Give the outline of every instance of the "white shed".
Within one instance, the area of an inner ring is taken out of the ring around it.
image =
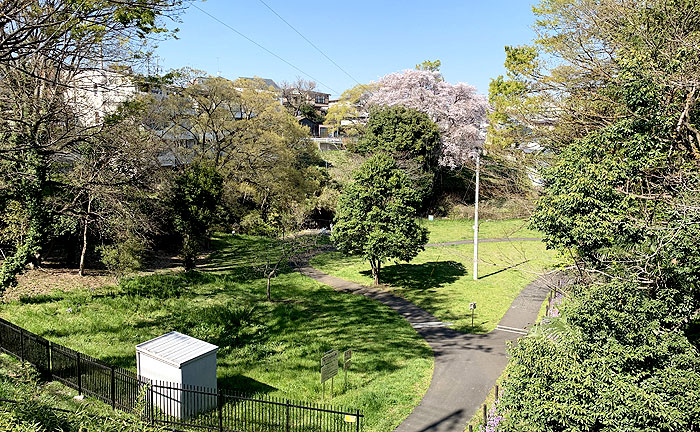
[[[136,346],[137,368],[139,377],[152,383],[153,403],[165,413],[178,418],[187,418],[216,407],[217,377],[216,355],[218,347],[212,344],[178,332],[173,331]]]

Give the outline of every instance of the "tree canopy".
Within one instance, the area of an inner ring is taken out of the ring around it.
[[[116,120],[129,117],[96,112],[89,98],[77,97],[84,89],[86,75],[98,78],[94,72],[98,65],[104,64],[117,68],[132,64],[134,58],[143,54],[143,43],[166,30],[161,24],[161,17],[177,13],[181,1],[161,0],[130,2],[104,0],[88,2],[22,0],[3,3],[0,7],[0,77],[0,140],[0,202],[12,202],[11,206],[2,208],[4,231],[18,231],[5,223],[16,221],[24,227],[22,236],[0,238],[0,246],[5,256],[0,272],[0,288],[15,283],[15,275],[23,270],[27,264],[40,264],[50,237],[79,230],[79,218],[84,228],[99,217],[93,210],[106,208],[107,195],[114,196],[118,185],[137,182],[138,177],[127,174],[136,163],[146,161],[146,157],[125,162],[113,159],[105,164],[105,147],[118,147],[119,136],[109,132]],[[111,170],[111,174],[89,175],[85,169],[98,166]],[[145,141],[136,140],[130,143],[131,150],[123,149],[134,155],[144,148],[131,152]],[[97,83],[90,82],[90,92],[100,92]],[[98,190],[103,200],[96,207],[94,198]],[[119,183],[107,186],[110,176]]]
[[[427,241],[427,230],[417,223],[415,207],[421,198],[413,187],[408,177],[398,166],[395,160],[386,154],[380,153],[369,158],[353,175],[354,182],[345,187],[339,201],[332,236],[332,240],[341,251],[351,254],[360,255],[370,262],[375,285],[380,282],[380,273],[382,264],[389,259],[408,261],[415,257]]]
[[[504,145],[538,144],[549,149],[543,171],[544,190],[533,217],[533,225],[544,233],[547,246],[563,250],[571,258],[575,284],[567,292],[558,318],[552,318],[514,348],[500,408],[506,414],[503,431],[588,430],[691,430],[699,423],[700,356],[698,352],[697,321],[700,310],[700,251],[696,240],[700,223],[698,196],[700,181],[697,126],[699,115],[696,94],[700,81],[700,59],[696,43],[700,22],[686,17],[698,15],[698,2],[676,1],[624,1],[542,0],[535,8],[539,38],[534,46],[506,48],[507,75],[491,82],[492,138]]]
[[[426,198],[431,194],[435,175],[438,169],[438,163],[440,148],[440,135],[437,125],[431,121],[427,115],[418,111],[398,105],[390,107],[377,107],[372,109],[365,129],[365,133],[355,147],[356,151],[363,154],[373,154],[384,152],[392,156],[398,164],[408,175],[422,200]]]
[[[483,145],[486,116],[488,104],[485,98],[477,94],[474,87],[464,83],[451,84],[445,81],[439,72],[428,70],[407,70],[384,76],[380,79],[368,100],[369,106],[390,106],[399,105],[425,113],[438,125],[442,139],[439,162],[443,166],[453,168],[462,166],[469,158],[474,148]]]

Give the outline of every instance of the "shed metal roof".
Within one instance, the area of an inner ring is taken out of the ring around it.
[[[136,350],[174,366],[179,367],[219,349],[218,346],[209,343],[181,333],[173,331],[137,345]]]

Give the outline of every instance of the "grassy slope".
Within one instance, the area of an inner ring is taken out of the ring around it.
[[[433,248],[427,248],[409,263],[386,263],[381,278],[387,289],[393,291],[429,311],[441,320],[454,323],[458,330],[468,332],[488,332],[494,328],[524,286],[536,279],[537,275],[557,262],[556,253],[546,250],[543,244],[538,242],[504,242],[500,243],[484,243],[479,246],[480,255],[479,280],[474,281],[472,273],[473,245],[449,246]],[[316,256],[310,263],[323,271],[345,279],[368,285],[372,283],[369,265],[359,257],[351,257],[335,252]],[[431,230],[431,241],[449,241],[454,233],[467,230],[472,223],[468,220],[439,220],[425,223]],[[520,220],[509,220],[491,223],[482,232],[484,238],[501,236],[505,233],[516,232],[518,236],[538,237],[536,231],[514,231],[524,223]],[[469,302],[477,302],[473,329],[468,308]]]
[[[472,245],[453,246],[428,248],[409,263],[387,263],[383,269],[381,279],[387,290],[393,291],[429,311],[441,320],[454,323],[458,330],[468,332],[488,332],[494,328],[524,286],[536,279],[538,273],[555,262],[554,254],[546,250],[542,244],[534,242],[514,242],[510,243],[484,243],[480,248],[479,280],[474,281],[472,275]],[[368,285],[372,283],[369,265],[359,257],[349,257],[337,252],[317,256],[312,261],[313,266],[338,277]],[[468,308],[469,302],[477,302],[473,329]]]
[[[83,410],[95,415],[107,416],[112,413],[112,407],[95,399],[74,400],[74,396],[78,396],[78,392],[57,382],[40,383],[36,388],[34,388],[36,372],[29,364],[23,364],[12,356],[5,354],[0,354],[0,398],[21,401],[34,391],[36,400],[44,403],[49,406],[72,411]]]
[[[338,293],[288,269],[273,281],[273,297],[281,301],[270,303],[264,301],[264,280],[250,268],[269,245],[260,238],[226,236],[214,240],[219,250],[205,270],[191,275],[169,274],[138,278],[120,286],[76,291],[22,299],[1,306],[0,313],[5,318],[54,341],[112,363],[135,370],[134,345],[174,329],[220,344],[218,371],[220,387],[253,389],[260,393],[297,400],[320,401],[319,362],[322,354],[332,348],[340,350],[352,348],[354,353],[348,391],[332,400],[333,404],[362,410],[367,416],[366,431],[390,431],[416,406],[427,389],[432,372],[432,353],[427,345],[404,320],[388,308],[364,297]],[[336,395],[341,387],[342,379],[336,379]]]
[[[429,242],[433,243],[473,239],[473,219],[437,219],[430,221],[422,218],[421,223],[430,230]],[[527,227],[528,221],[521,219],[508,219],[506,220],[480,220],[479,229],[479,238],[540,238],[542,234]]]

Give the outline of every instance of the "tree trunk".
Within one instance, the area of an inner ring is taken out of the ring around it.
[[[372,272],[373,280],[373,284],[375,285],[379,285],[379,279],[381,262],[378,260],[371,259],[370,261]]]
[[[91,207],[92,202],[92,198],[88,199],[87,209],[84,220],[83,235],[83,243],[80,257],[79,270],[79,276],[84,276],[85,259],[87,248],[87,237]]]
[[[267,301],[271,301],[271,278],[273,277],[274,273],[274,271],[273,271],[268,274],[267,278],[266,295]]]

